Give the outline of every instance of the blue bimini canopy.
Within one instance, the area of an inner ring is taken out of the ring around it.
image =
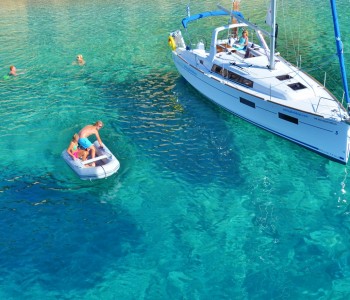
[[[229,15],[227,12],[220,10],[216,11],[210,11],[201,13],[187,17],[182,20],[182,24],[184,28],[187,28],[187,24],[190,22],[203,18],[214,16],[225,16]],[[236,11],[232,12],[232,13],[242,17],[243,19],[243,15],[240,12]]]
[[[220,10],[218,11],[210,11],[201,13],[187,17],[182,20],[182,24],[184,28],[187,28],[187,24],[190,22],[203,18],[205,18],[213,16],[218,16],[229,15],[225,12]]]

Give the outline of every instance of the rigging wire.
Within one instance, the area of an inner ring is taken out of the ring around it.
[[[292,48],[293,49],[293,53],[292,53],[295,57],[296,64],[298,67],[298,54],[300,51],[300,39],[296,39],[298,40],[297,44],[295,41],[294,32],[291,27],[291,24],[287,25],[286,20],[286,15],[287,15],[285,7],[286,5],[283,0],[280,2],[282,7],[283,24],[284,28],[285,28],[284,33],[285,46],[287,54],[287,56],[290,51],[288,51]],[[299,22],[298,29],[299,27],[299,37],[300,35],[300,27],[301,29],[300,20],[300,13],[298,18]],[[289,47],[289,42],[293,46]],[[299,8],[300,6],[300,1],[299,3]],[[287,34],[289,31],[289,35]]]
[[[299,55],[300,53],[300,48],[301,32],[301,21],[300,23],[302,11],[301,6],[300,0],[299,1],[299,25],[298,40],[297,54]]]

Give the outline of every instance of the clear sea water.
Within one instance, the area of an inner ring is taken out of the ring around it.
[[[350,299],[350,273],[348,167],[338,164],[244,122],[212,104],[187,84],[174,68],[167,43],[168,32],[180,28],[188,1],[52,0],[2,0],[0,6],[0,137],[1,158],[0,203],[0,299]],[[327,86],[341,96],[330,11],[328,1],[282,2],[279,16],[280,29],[278,50],[294,63],[302,55],[302,66],[322,82],[327,70]],[[121,161],[121,168],[116,175],[100,181],[81,181],[59,156],[74,133],[100,118],[106,125],[100,132],[102,139]],[[243,13],[252,20],[264,21],[267,2],[259,0],[241,4]],[[337,1],[344,44],[349,50],[348,0]],[[216,8],[216,1],[191,1],[191,14]],[[192,29],[208,35],[214,22],[192,24]],[[15,78],[3,79],[12,63],[23,73]],[[83,54],[87,63],[82,67],[71,64],[77,54]],[[350,68],[350,57],[346,51],[347,64]],[[221,3],[229,8],[230,0]]]

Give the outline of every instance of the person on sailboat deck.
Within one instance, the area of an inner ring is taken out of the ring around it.
[[[242,33],[242,35],[239,40],[237,45],[236,43],[234,46],[237,50],[246,50],[246,49],[248,45],[249,40],[248,37],[248,31],[246,30],[245,29]]]

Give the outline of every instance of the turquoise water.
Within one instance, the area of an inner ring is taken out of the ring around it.
[[[15,78],[0,80],[1,159],[0,258],[0,299],[348,299],[350,295],[349,240],[348,167],[338,164],[246,123],[212,104],[194,90],[180,77],[172,63],[167,42],[168,33],[180,27],[180,20],[186,13],[184,1],[85,1],[3,0],[0,6],[0,79],[8,72],[9,65],[14,64],[22,74]],[[327,73],[327,86],[340,95],[336,59],[327,60],[336,50],[324,42],[333,39],[329,6],[314,0],[310,3],[286,3],[280,15],[280,38],[278,50],[291,60],[298,57],[295,50],[302,52],[302,66],[323,82],[324,73],[310,64],[314,59]],[[105,122],[100,137],[121,161],[121,168],[117,174],[105,180],[87,182],[79,180],[60,156],[73,134],[83,126],[99,119]],[[253,1],[241,10],[252,19],[264,20],[266,1]],[[347,25],[347,1],[338,1],[343,41],[348,44],[350,31]],[[216,1],[191,1],[191,13],[215,9]],[[80,52],[87,62],[82,68],[71,63]],[[202,29],[193,23],[193,29],[209,33],[212,23]],[[281,33],[284,28],[292,31],[292,38]],[[303,37],[300,43],[296,42],[299,34]]]

